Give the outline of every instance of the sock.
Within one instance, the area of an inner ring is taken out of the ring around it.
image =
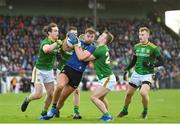
[[[143,111],[143,113],[147,113],[148,109],[146,106]]]
[[[30,96],[26,97],[26,101],[29,102],[31,101],[29,97]]]
[[[124,112],[128,112],[128,107],[124,106],[122,111]]]
[[[55,108],[56,108],[56,103],[53,103],[52,107]]]
[[[45,108],[41,111],[45,113],[46,113],[48,109],[45,109]]]
[[[74,109],[74,113],[79,114],[79,106],[76,106],[75,104]]]
[[[111,115],[107,112],[103,114],[105,115],[103,116],[109,116]]]

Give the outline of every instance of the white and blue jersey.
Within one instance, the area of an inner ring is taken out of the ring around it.
[[[77,56],[75,52],[75,50],[72,55],[69,59],[66,65],[67,65],[76,70],[76,71],[83,72],[85,71],[83,70],[85,70],[88,63],[89,62],[80,61]],[[96,46],[92,44],[88,44],[83,41],[84,40],[79,40],[80,44],[82,49],[85,50],[89,51],[91,54],[95,51],[96,47]]]

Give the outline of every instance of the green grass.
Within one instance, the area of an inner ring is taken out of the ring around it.
[[[24,97],[28,95],[29,94],[10,94],[12,93],[4,94],[0,94],[0,123],[100,123],[100,121],[96,118],[101,116],[101,114],[97,108],[92,103],[89,99],[90,95],[90,92],[81,92],[81,102],[80,111],[83,118],[84,119],[78,120],[74,120],[69,116],[71,115],[73,111],[72,96],[68,99],[67,100],[61,112],[61,118],[56,118],[51,120],[45,121],[40,121],[36,119],[40,117],[40,113],[42,109],[43,105],[43,99],[31,102],[26,112],[21,112],[20,107],[22,101],[23,101]],[[111,92],[108,96],[110,108],[110,112],[113,117],[114,117],[114,121],[111,123],[180,123],[180,90],[160,90],[155,92],[151,91],[150,96],[149,112],[148,119],[143,121],[140,117],[142,110],[141,98],[138,91],[135,95],[129,108],[129,115],[123,118],[116,118],[116,115],[119,113],[123,106],[125,91]]]

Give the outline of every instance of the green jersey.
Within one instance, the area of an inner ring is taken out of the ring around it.
[[[74,52],[70,51],[72,52],[63,51],[61,48],[60,51],[60,60],[58,64],[58,67],[57,68],[61,71],[64,66],[72,54]]]
[[[140,44],[136,44],[134,48],[135,55],[137,56],[136,67],[135,65],[135,70],[137,73],[142,75],[149,74],[153,73],[153,68],[147,68],[143,66],[143,62],[147,61],[151,63],[154,63],[156,58],[156,57],[160,56],[160,49],[155,45],[149,41],[148,42],[148,43],[144,45],[139,43]]]
[[[94,62],[96,73],[98,77],[100,80],[111,75],[112,74],[113,74],[112,70],[110,66],[110,61],[109,50],[107,46],[108,45],[101,45],[103,46],[99,46],[98,49],[97,47],[94,53],[93,54],[95,57],[96,58]]]
[[[39,69],[42,70],[49,70],[53,69],[54,64],[56,56],[55,53],[57,50],[56,48],[54,51],[47,53],[46,54],[43,50],[43,46],[47,44],[50,45],[54,43],[54,42],[49,39],[50,38],[45,38],[45,39],[41,41],[39,52],[38,58],[35,66]]]

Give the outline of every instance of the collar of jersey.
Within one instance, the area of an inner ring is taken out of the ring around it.
[[[55,42],[55,40],[54,40],[49,36],[48,35],[48,40],[53,41],[51,42]]]
[[[141,43],[141,45],[145,46],[149,44],[150,41],[149,41],[144,44]]]

